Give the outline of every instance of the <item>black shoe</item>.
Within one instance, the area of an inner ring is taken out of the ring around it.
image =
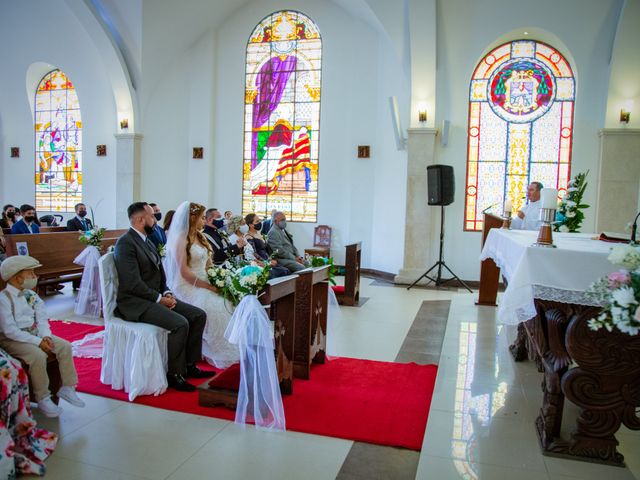
[[[201,369],[194,365],[187,366],[185,378],[209,378],[215,376],[215,372],[205,371]]]
[[[180,374],[167,374],[168,386],[176,390],[186,392],[191,392],[196,390],[196,388],[185,380]]]

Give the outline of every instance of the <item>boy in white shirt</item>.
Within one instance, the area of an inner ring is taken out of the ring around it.
[[[44,303],[34,290],[37,284],[37,277],[33,270],[41,265],[35,258],[28,256],[12,256],[0,263],[0,277],[7,282],[7,287],[0,292],[0,346],[9,354],[25,362],[29,368],[29,374],[39,409],[48,417],[58,417],[63,409],[53,403],[49,389],[49,380],[47,372],[47,360],[50,353],[54,354],[58,361],[63,385],[57,393],[58,397],[78,407],[85,407],[84,403],[75,392],[75,387],[78,381],[76,370],[73,362],[71,344],[67,341],[51,334]]]

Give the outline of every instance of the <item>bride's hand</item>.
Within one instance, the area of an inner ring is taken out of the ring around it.
[[[215,286],[210,285],[206,288],[209,289],[211,291],[215,293],[219,293],[218,287],[217,289]]]

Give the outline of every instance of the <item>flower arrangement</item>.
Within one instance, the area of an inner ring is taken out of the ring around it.
[[[207,274],[210,284],[218,289],[219,293],[234,304],[232,305],[238,305],[242,299],[247,295],[257,295],[264,288],[269,278],[270,266],[267,262],[263,268],[255,265],[247,265],[236,267],[227,261],[222,265],[214,265],[207,270]]]
[[[554,230],[560,232],[578,232],[584,219],[584,214],[582,211],[590,206],[581,202],[587,185],[586,178],[589,172],[587,169],[587,172],[577,174],[568,185],[567,193],[562,200],[556,214],[556,220],[554,223]]]
[[[309,267],[319,267],[329,265],[328,274],[328,280],[331,285],[336,285],[334,278],[337,272],[337,267],[333,263],[333,257],[311,256],[307,256],[305,260],[305,265]]]
[[[100,251],[103,237],[106,230],[107,229],[95,226],[90,230],[80,233],[79,239],[82,243],[88,246],[96,246]]]
[[[614,264],[624,268],[594,282],[586,292],[588,297],[603,306],[602,313],[597,317],[589,321],[589,327],[596,331],[604,328],[610,332],[615,328],[630,335],[637,335],[640,331],[640,247],[628,244],[615,246],[607,259]]]

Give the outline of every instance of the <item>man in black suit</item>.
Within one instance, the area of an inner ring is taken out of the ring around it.
[[[203,232],[213,251],[213,262],[216,264],[221,264],[231,256],[241,255],[241,250],[239,246],[230,243],[225,233],[216,227],[216,222],[219,222],[221,218],[219,211],[214,208],[206,210],[205,217],[205,226]]]
[[[75,210],[76,216],[67,222],[67,231],[87,231],[92,229],[93,227],[92,223],[90,219],[86,218],[87,212],[86,206],[82,203],[75,204]]]
[[[138,202],[129,206],[128,211],[131,229],[116,242],[114,258],[119,280],[116,314],[127,321],[150,323],[168,330],[168,382],[170,387],[183,391],[194,391],[194,387],[186,381],[184,377],[203,378],[212,375],[197,368],[195,363],[201,359],[202,336],[206,320],[206,313],[198,308],[177,300],[167,287],[165,274],[160,257],[148,237],[154,223],[153,210],[149,205],[143,202]]]

